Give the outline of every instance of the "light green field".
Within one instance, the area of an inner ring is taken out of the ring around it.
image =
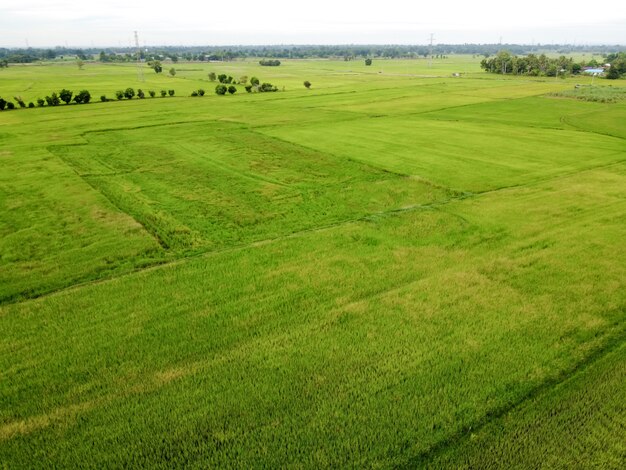
[[[60,65],[11,67],[0,71],[0,96],[32,100],[63,88],[89,89],[96,103],[0,112],[0,461],[3,468],[79,467],[324,468],[330,467],[423,468],[620,468],[626,456],[624,389],[626,322],[626,106],[549,96],[589,79],[535,79],[492,76],[479,72],[478,59],[453,56],[447,60],[378,61],[368,68],[362,62],[286,61],[279,67],[262,67],[253,61],[222,64],[178,64],[175,79],[145,70],[146,83],[138,83],[134,65]],[[209,72],[259,77],[279,87],[278,93],[215,96]],[[98,97],[127,87],[176,90],[176,97],[100,103]],[[208,90],[203,98],[188,97],[198,87]]]

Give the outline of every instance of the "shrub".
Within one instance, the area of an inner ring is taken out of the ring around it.
[[[145,95],[142,89],[138,89],[137,91],[137,95],[139,99],[144,99],[145,97]]]
[[[88,90],[82,90],[74,97],[74,101],[79,104],[86,104],[90,102],[91,96]]]
[[[135,92],[133,88],[130,87],[126,89],[123,94],[127,99],[131,99],[135,96]]]
[[[197,91],[193,91],[191,94],[192,97],[197,97],[198,95]]]
[[[28,104],[28,108],[34,108],[35,106],[33,102],[29,102]]]
[[[43,98],[39,98],[35,101],[37,101],[37,106],[42,107],[45,105],[45,100]]]
[[[278,66],[281,64],[280,60],[274,59],[265,60],[267,59],[263,59],[258,63],[262,66]]]
[[[64,102],[68,105],[69,103],[72,99],[73,92],[69,90],[65,89],[62,89],[59,93],[59,98]]]
[[[21,96],[14,96],[14,100],[18,103],[21,108],[25,108],[26,106],[25,102],[24,101]]]
[[[250,80],[250,84],[254,86],[258,86],[260,84],[260,80],[256,77],[252,77]]]
[[[259,90],[261,92],[275,92],[279,89],[276,87],[269,83],[262,83],[264,84],[260,85]]]
[[[228,92],[231,94],[235,94],[237,90],[237,89],[234,85],[230,85],[228,88]]]
[[[156,94],[154,90],[150,90],[149,93],[150,97],[153,98],[154,98]]]
[[[246,92],[251,93],[252,91],[252,87],[253,89],[252,85],[246,85],[245,88]]]
[[[204,96],[205,94],[205,90],[203,89],[199,89],[198,92],[197,92],[199,96]]]
[[[13,102],[7,102],[7,106],[6,104],[7,109],[11,110],[15,109],[15,106]]]
[[[175,90],[168,90],[168,93],[170,97],[174,96],[175,92]]]
[[[160,91],[161,97],[165,97],[167,95],[167,91],[166,90],[162,90]]]
[[[100,99],[102,103],[103,102],[107,102],[108,100],[106,96],[107,95],[101,95]]]
[[[215,81],[216,79],[216,74],[214,72],[210,72],[208,75],[210,81]]]
[[[116,97],[118,100],[122,100],[124,97],[124,92],[120,90],[119,90],[115,92]]]
[[[246,85],[248,80],[248,76],[244,75],[239,78],[239,83],[243,85]]]
[[[169,71],[169,73],[173,78],[176,74],[176,69],[172,67]]]
[[[311,85],[311,82],[307,80],[303,82],[304,86],[308,89],[310,89]]]
[[[0,99],[0,111],[1,111],[5,109],[7,105],[7,101],[1,98]]]
[[[367,58],[366,60],[365,58],[365,65],[367,66],[371,66],[372,64],[372,60],[371,58]]]
[[[52,96],[46,96],[45,99],[46,101],[49,106],[58,106],[60,103],[60,101],[59,97],[56,92],[54,92],[50,95]]]
[[[219,95],[225,95],[227,91],[227,87],[225,85],[221,84],[219,85],[217,85],[215,89],[215,93]]]

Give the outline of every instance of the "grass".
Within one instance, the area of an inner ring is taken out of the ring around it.
[[[613,103],[626,100],[626,89],[621,87],[615,87],[608,85],[610,86],[586,86],[578,87],[572,90],[566,90],[552,94],[553,96],[571,98],[586,101],[606,103]]]
[[[555,99],[543,95],[570,87],[574,83],[483,76],[469,57],[438,61],[375,61],[371,68],[355,62],[287,61],[273,71],[250,62],[181,66],[176,78],[177,97],[5,112],[1,113],[0,231],[0,461],[6,467],[399,467],[588,466],[617,467],[625,452],[620,437],[624,419],[622,379],[626,294],[626,252],[622,249],[626,207],[623,105]],[[61,80],[70,68],[56,66],[3,69],[3,96],[32,82],[31,95],[71,82],[93,91],[124,88],[135,79],[135,67],[89,65]],[[286,92],[191,99],[181,96],[199,87],[209,71],[265,77]],[[450,78],[450,73],[470,69],[463,78]],[[301,86],[304,78],[314,83],[310,91]],[[91,69],[91,80],[78,75]]]

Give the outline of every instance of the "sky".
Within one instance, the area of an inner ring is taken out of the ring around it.
[[[58,46],[81,47],[126,47],[134,44],[134,31],[138,31],[142,46],[174,45],[364,44],[427,44],[433,33],[435,44],[441,43],[606,44],[626,44],[626,0],[602,0],[596,7],[592,2],[575,0],[527,0],[512,2],[489,0],[456,0],[424,2],[391,0],[359,1],[319,0],[312,1],[282,0],[235,0],[231,2],[180,0],[100,0],[1,0],[0,5],[0,47],[51,47]]]

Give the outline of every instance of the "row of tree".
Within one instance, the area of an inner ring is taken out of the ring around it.
[[[281,62],[280,60],[276,59],[263,59],[259,61],[259,64],[262,66],[280,66]]]
[[[270,59],[295,58],[355,58],[377,57],[392,58],[413,58],[453,54],[494,55],[500,50],[505,49],[516,55],[522,55],[547,53],[570,54],[606,54],[613,51],[626,53],[626,47],[617,45],[546,45],[536,44],[528,45],[506,44],[436,44],[431,47],[424,45],[305,45],[283,46],[175,46],[152,48],[148,50],[143,49],[139,55],[142,60],[161,60],[170,59],[173,63],[179,60],[194,61],[228,61],[239,58],[264,57]],[[130,62],[138,60],[135,48],[131,47],[98,49],[94,48],[81,49],[64,47],[57,47],[53,49],[17,48],[0,48],[0,61],[5,59],[10,63],[26,63],[66,56],[75,56],[83,60],[97,59],[103,62]]]
[[[38,98],[36,101],[38,107],[51,106],[58,106],[63,102],[67,105],[73,101],[77,104],[88,104],[91,100],[91,93],[87,90],[82,90],[74,95],[73,91],[65,89],[60,90],[62,91],[52,93],[44,98]],[[130,87],[124,90],[119,90],[115,92],[116,100],[131,99],[136,96],[140,99],[144,99],[147,96],[141,88],[136,91]],[[15,109],[15,103],[5,100],[0,97],[0,111],[7,109]],[[21,108],[34,108],[35,104],[32,102],[26,104],[20,96],[15,96],[14,99]],[[160,97],[175,96],[175,90],[171,89],[169,90],[160,90]],[[103,94],[100,98],[101,102],[114,101]],[[148,93],[151,98],[156,97],[157,93],[153,90],[149,90]],[[204,90],[198,90],[203,94]]]
[[[595,67],[601,65],[594,60],[588,61],[576,62],[570,57],[561,56],[557,58],[552,58],[548,57],[544,54],[539,55],[529,54],[525,56],[517,56],[506,50],[501,50],[493,57],[483,59],[480,64],[482,69],[491,73],[536,76],[553,76],[571,74],[575,75],[580,73],[587,66]]]

